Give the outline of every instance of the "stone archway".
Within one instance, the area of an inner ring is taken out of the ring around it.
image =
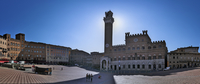
[[[101,63],[102,67],[101,67],[104,71],[106,68],[106,60],[104,60],[101,62],[102,64]]]
[[[107,70],[105,71],[109,70],[110,65],[109,62],[110,61],[109,57],[104,56],[104,57],[99,58],[101,59],[100,64],[100,70]]]

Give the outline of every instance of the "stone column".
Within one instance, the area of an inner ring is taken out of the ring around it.
[[[145,70],[148,70],[148,63],[146,63],[145,66]]]
[[[106,72],[108,69],[108,61],[106,59]]]
[[[116,65],[116,70],[119,70],[119,65]]]
[[[156,62],[156,70],[159,70],[158,64]]]
[[[139,64],[135,64],[135,70],[137,70],[137,65]]]
[[[102,61],[100,61],[100,70],[102,70]]]

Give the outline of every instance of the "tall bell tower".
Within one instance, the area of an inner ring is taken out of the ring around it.
[[[114,18],[112,17],[113,15],[112,11],[107,11],[109,12],[105,12],[104,23],[105,21],[105,38],[104,49],[104,53],[109,53],[110,51],[111,48],[112,50],[112,34],[113,26]]]

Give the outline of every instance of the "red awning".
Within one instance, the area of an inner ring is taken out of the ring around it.
[[[0,63],[8,62],[10,61],[0,61]]]

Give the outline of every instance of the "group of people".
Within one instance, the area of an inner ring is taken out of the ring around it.
[[[93,75],[92,74],[88,74],[87,72],[86,77],[86,81],[89,80],[92,82],[92,79]]]

